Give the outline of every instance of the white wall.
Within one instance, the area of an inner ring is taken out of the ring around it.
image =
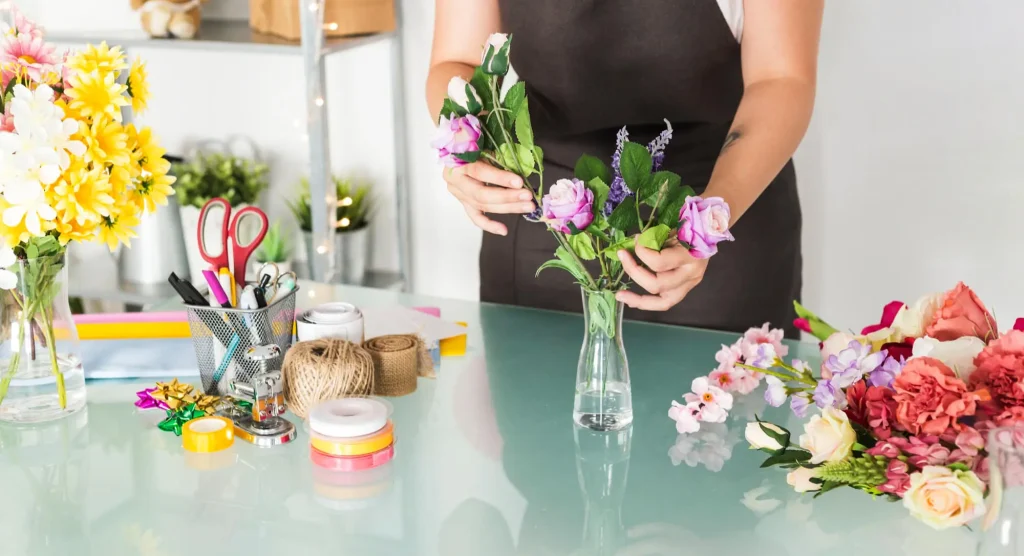
[[[1024,3],[976,3],[963,0],[827,2],[821,54],[818,101],[812,127],[797,156],[805,223],[805,302],[839,326],[859,326],[876,318],[882,304],[894,298],[910,300],[922,292],[947,288],[960,278],[974,286],[1005,324],[1024,312],[1015,277],[1024,271],[1024,262],[1013,255],[1024,252],[1024,237],[1014,222],[1024,200],[1019,184],[1024,173],[1024,105],[1019,101],[1024,79],[1018,61],[1024,58],[1024,44],[1014,23],[1024,18]],[[256,139],[274,158],[271,214],[284,216],[280,200],[307,166],[302,131],[302,81],[299,57],[137,50],[150,61],[155,101],[149,119],[173,152],[194,139],[244,133]],[[477,256],[481,237],[446,191],[428,144],[433,129],[423,97],[432,31],[433,1],[402,0],[404,15],[405,86],[413,209],[413,250],[417,292],[473,300],[478,290]],[[330,58],[328,74],[331,116],[332,163],[336,169],[370,177],[385,185],[393,182],[388,46],[379,45]],[[378,252],[388,254],[374,266],[393,267],[391,189],[381,198],[387,209],[376,230]]]

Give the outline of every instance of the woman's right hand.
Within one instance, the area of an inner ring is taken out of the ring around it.
[[[528,214],[536,209],[532,192],[524,186],[522,178],[513,173],[498,169],[482,160],[455,168],[446,168],[443,173],[449,192],[462,203],[467,214],[475,225],[486,232],[504,236],[508,233],[505,225],[487,217],[484,213],[499,214]]]

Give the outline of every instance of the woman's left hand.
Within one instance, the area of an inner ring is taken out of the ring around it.
[[[626,250],[619,251],[618,256],[626,273],[651,295],[642,295],[629,291],[621,291],[616,294],[616,299],[633,308],[651,311],[666,311],[680,302],[703,278],[709,259],[698,259],[691,256],[686,248],[674,238],[659,252],[636,244],[635,249],[636,256],[649,268],[642,267]]]

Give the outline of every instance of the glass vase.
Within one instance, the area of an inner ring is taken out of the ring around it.
[[[0,346],[0,421],[27,423],[51,421],[83,409],[86,402],[84,375],[79,354],[79,340],[68,300],[68,274],[65,256],[60,255],[18,260],[4,272],[13,272],[18,280],[14,288],[1,291],[0,325],[2,334]]]
[[[987,443],[989,475],[989,491],[985,502],[987,510],[979,528],[980,534],[977,556],[1024,556],[1024,423],[1018,423],[1010,426],[991,429]]]
[[[583,299],[585,334],[578,364],[573,418],[578,425],[594,430],[603,431],[624,429],[633,420],[630,382],[627,359],[622,340],[621,328],[623,313],[623,304],[615,300],[615,291],[606,290],[590,291],[584,289],[582,293]]]
[[[584,524],[580,554],[591,556],[610,556],[621,554],[627,537],[622,515],[622,506],[626,491],[631,450],[632,426],[614,432],[596,432],[576,426],[574,432],[578,480],[584,502]]]

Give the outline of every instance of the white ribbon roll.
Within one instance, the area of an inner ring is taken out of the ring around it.
[[[317,405],[310,413],[309,420],[310,429],[321,435],[337,438],[351,438],[369,435],[379,431],[386,426],[389,414],[388,407],[383,403],[377,400],[368,398],[344,398],[346,399],[330,400]]]
[[[299,341],[309,341],[324,338],[336,338],[345,340],[358,344],[362,343],[364,333],[363,316],[360,310],[352,304],[339,302],[325,304],[301,313],[296,318]]]

